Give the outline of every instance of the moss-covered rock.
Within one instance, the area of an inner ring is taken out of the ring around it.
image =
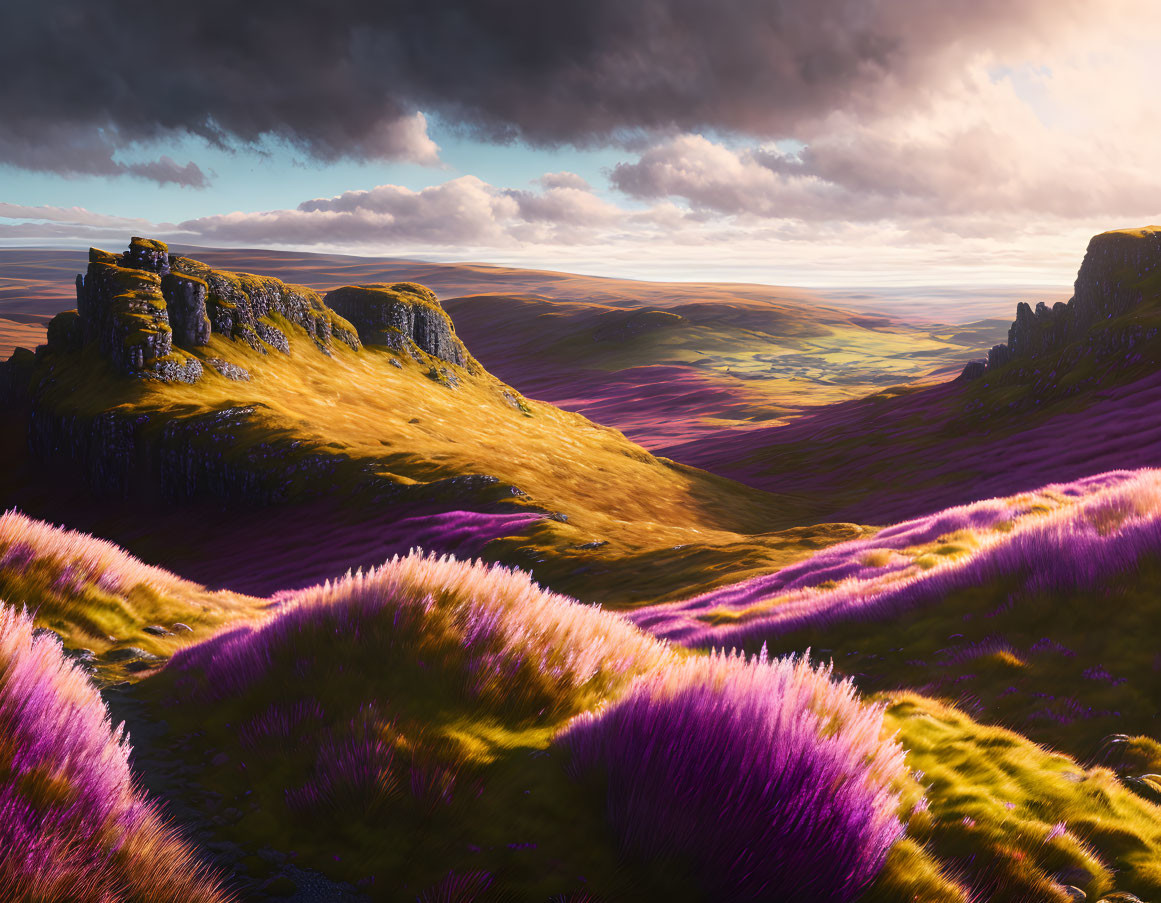
[[[289,342],[283,343],[269,329],[279,329],[270,324],[259,330],[259,321],[278,316],[304,329],[321,347],[327,347],[336,339],[357,350],[361,347],[356,329],[327,307],[318,293],[309,288],[285,283],[273,277],[217,270],[190,258],[172,257],[169,262],[173,272],[204,281],[207,286],[207,312],[213,332],[244,340],[253,347],[253,340],[266,330],[273,340],[267,343],[283,351],[289,351]]]
[[[474,361],[455,333],[451,319],[442,308],[433,292],[417,283],[404,282],[392,284],[371,284],[342,287],[331,292],[325,298],[326,305],[354,325],[361,340],[366,344],[398,348],[400,336],[430,356],[446,362],[475,370]]]
[[[132,236],[128,251],[123,255],[122,262],[123,266],[160,273],[166,273],[170,270],[168,245],[161,241]]]

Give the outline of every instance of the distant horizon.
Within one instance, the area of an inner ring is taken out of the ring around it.
[[[912,293],[963,292],[968,294],[1005,291],[1070,291],[1074,277],[1067,280],[1015,281],[1006,280],[984,281],[922,281],[922,273],[912,274],[914,280],[903,281],[855,282],[836,281],[830,282],[792,281],[755,278],[729,278],[724,271],[685,275],[677,272],[670,276],[658,274],[638,275],[630,271],[608,268],[580,269],[564,265],[554,266],[511,260],[435,255],[360,252],[284,246],[230,245],[210,245],[168,240],[148,232],[142,236],[166,240],[171,249],[186,252],[270,253],[312,257],[344,257],[365,261],[377,260],[428,265],[475,267],[533,272],[556,273],[602,279],[656,283],[704,284],[795,288],[813,291],[854,293],[888,290]],[[104,239],[78,242],[61,239],[54,243],[24,244],[9,244],[0,239],[0,251],[58,252],[85,255],[90,247],[120,251],[117,238],[109,237]],[[1077,256],[1074,270],[1078,269],[1084,251]],[[125,232],[124,243],[131,233]]]

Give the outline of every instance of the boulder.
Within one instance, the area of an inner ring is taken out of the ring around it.
[[[132,236],[128,250],[122,257],[122,265],[129,268],[146,270],[162,274],[169,273],[169,252],[167,244],[161,241]]]
[[[964,368],[959,379],[962,380],[974,380],[983,377],[986,371],[987,366],[987,362],[982,360],[975,360],[968,363]]]

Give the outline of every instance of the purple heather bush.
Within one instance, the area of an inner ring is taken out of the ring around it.
[[[130,555],[113,543],[80,532],[64,529],[26,516],[13,509],[0,513],[0,569],[24,570],[36,559],[49,559],[60,564],[62,568],[57,589],[63,593],[76,592],[83,584],[91,583],[104,592],[122,594],[141,583],[161,592],[196,588],[194,585],[161,568],[148,565]]]
[[[222,712],[247,761],[286,762],[289,785],[281,793],[287,810],[302,817],[366,815],[403,797],[424,810],[445,805],[476,785],[461,786],[467,756],[488,756],[441,733],[438,718],[543,731],[623,690],[633,678],[674,658],[671,649],[611,613],[541,589],[522,571],[413,553],[373,570],[298,592],[279,594],[265,623],[243,626],[177,652],[167,667],[162,685],[168,702],[184,709],[192,705]]]
[[[128,764],[129,746],[121,728],[113,729],[101,697],[85,675],[65,659],[58,641],[46,635],[37,636],[28,615],[0,605],[0,897],[6,900],[62,901],[112,903],[119,901],[221,901],[224,895],[136,788]]]
[[[631,613],[629,617],[641,627],[686,645],[705,648],[751,645],[801,629],[823,628],[840,621],[886,617],[921,606],[935,604],[956,590],[1014,580],[1027,592],[1096,588],[1133,572],[1142,556],[1161,554],[1161,470],[1113,472],[1004,499],[989,500],[889,527],[870,538],[837,545],[792,567],[688,600]]]
[[[723,901],[851,901],[872,882],[901,831],[896,788],[907,774],[901,746],[883,735],[883,707],[862,704],[850,682],[834,682],[828,667],[813,668],[805,658],[767,661],[764,654],[755,660],[720,654],[694,657],[641,678],[626,695],[603,710],[577,716],[556,740],[571,756],[571,768],[577,779],[604,782],[607,816],[622,848],[633,857],[660,860],[691,871],[708,899]]]

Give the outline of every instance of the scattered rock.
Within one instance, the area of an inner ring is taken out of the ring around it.
[[[249,381],[251,377],[250,373],[244,368],[238,365],[226,361],[219,358],[208,358],[207,363],[223,376],[234,381]]]
[[[142,628],[143,632],[151,635],[160,637],[172,635],[171,631],[159,625],[149,625]]]
[[[449,388],[458,388],[461,384],[460,378],[452,371],[445,367],[433,367],[427,373],[428,378]]]
[[[138,660],[148,662],[156,662],[161,660],[159,656],[153,654],[141,648],[129,646],[107,651],[102,657],[106,662],[125,662],[133,660]]]
[[[184,623],[179,622],[172,624],[173,631],[178,632],[193,632],[193,628]]]
[[[285,354],[289,354],[290,346],[289,340],[285,333],[273,325],[264,321],[260,320],[255,323],[254,327],[260,339],[268,345]]]

